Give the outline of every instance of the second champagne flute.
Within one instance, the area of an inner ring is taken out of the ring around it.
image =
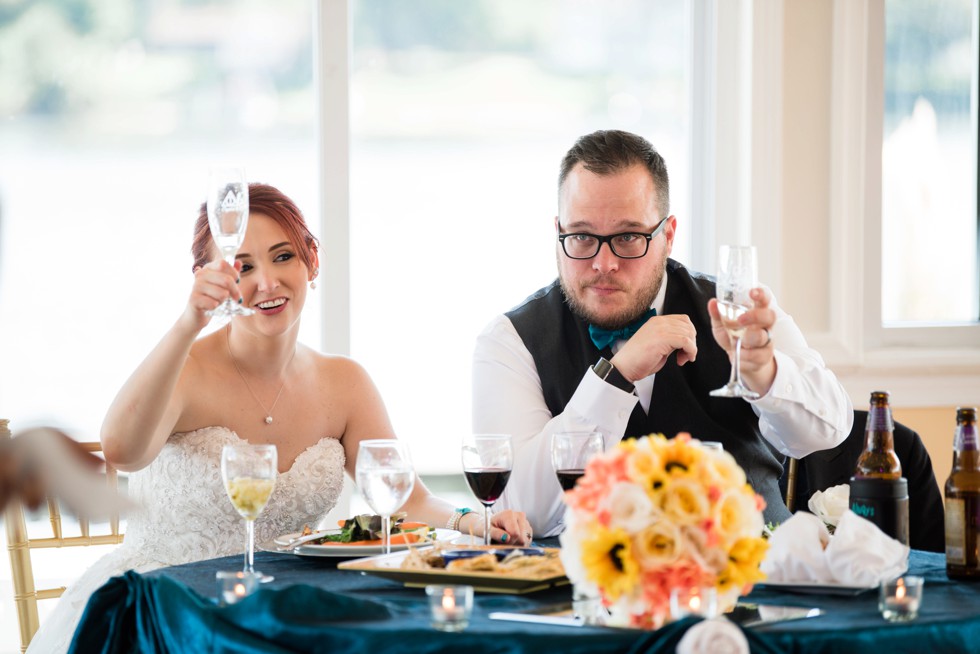
[[[277,450],[275,445],[259,445],[247,443],[240,443],[223,446],[221,462],[221,471],[227,494],[235,508],[246,521],[246,549],[244,563],[244,574],[257,576],[262,581],[271,581],[272,577],[254,571],[254,523],[265,507],[273,491],[278,472],[277,463]]]
[[[466,480],[471,490],[485,508],[485,525],[484,544],[491,545],[490,508],[497,500],[503,492],[511,475],[513,463],[513,454],[511,436],[503,434],[477,434],[465,438],[462,448],[462,463]]]
[[[738,318],[755,305],[749,295],[751,290],[757,286],[756,249],[752,246],[734,246],[724,245],[719,249],[718,272],[716,283],[716,297],[723,324],[730,337],[735,340],[735,350],[730,381],[724,386],[709,393],[713,397],[740,397],[750,399],[758,399],[760,395],[743,385],[740,375],[740,364],[741,342],[746,327],[737,322]]]
[[[239,167],[214,167],[210,170],[207,203],[207,210],[211,234],[224,260],[233,266],[236,254],[244,238],[247,226],[249,211],[248,185],[246,181],[244,169]],[[253,310],[246,308],[228,298],[222,303],[207,314],[218,317],[247,316],[254,314]]]
[[[406,443],[391,439],[361,440],[359,447],[355,469],[357,485],[366,501],[375,513],[382,517],[382,544],[385,555],[390,553],[390,519],[392,514],[405,503],[414,488],[415,472],[411,462]]]

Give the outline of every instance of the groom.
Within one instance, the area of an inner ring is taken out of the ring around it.
[[[779,522],[789,517],[778,488],[782,456],[798,457],[837,445],[847,436],[853,417],[851,401],[818,353],[809,348],[800,330],[763,287],[751,291],[755,307],[738,319],[745,328],[741,359],[742,381],[762,397],[753,401],[710,397],[708,392],[728,382],[734,348],[720,322],[713,279],[669,259],[678,224],[669,211],[669,183],[665,161],[647,140],[623,131],[600,131],[581,137],[562,159],[558,182],[558,215],[555,219],[558,280],[534,293],[519,306],[493,320],[478,338],[473,369],[473,427],[476,432],[502,432],[514,435],[514,471],[498,507],[525,510],[536,534],[549,537],[562,531],[561,489],[550,466],[550,438],[556,432],[597,428],[604,436],[607,448],[621,439],[659,432],[671,437],[683,430],[702,440],[720,441],[745,470],[749,483],[767,501],[765,520]]]

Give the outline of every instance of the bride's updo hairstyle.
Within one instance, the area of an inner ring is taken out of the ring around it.
[[[284,231],[297,250],[297,254],[309,271],[313,269],[313,254],[318,251],[318,242],[308,228],[302,213],[293,201],[274,187],[266,184],[253,183],[249,185],[249,215],[262,214],[274,220]],[[201,205],[195,225],[192,248],[193,264],[192,270],[196,270],[220,256],[211,234],[207,214],[207,206],[206,202]]]

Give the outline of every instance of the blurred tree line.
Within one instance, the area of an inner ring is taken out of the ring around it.
[[[969,115],[970,109],[972,75],[979,62],[972,43],[972,33],[980,19],[974,12],[974,0],[886,0],[886,91],[885,104],[886,115],[909,115],[915,102],[920,97],[927,99],[938,114],[949,113]]]

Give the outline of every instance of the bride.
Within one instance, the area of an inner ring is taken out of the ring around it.
[[[89,596],[111,577],[130,569],[142,572],[161,567],[239,553],[244,549],[240,517],[226,497],[220,474],[220,456],[223,445],[242,441],[277,445],[280,475],[269,503],[255,524],[257,542],[316,523],[334,506],[342,488],[344,470],[353,477],[360,440],[395,436],[379,393],[363,368],[349,358],[322,354],[297,342],[301,311],[319,270],[318,245],[295,204],[274,187],[261,184],[249,185],[250,217],[234,268],[222,260],[211,237],[205,206],[200,207],[193,243],[194,283],[184,312],[119,391],[101,428],[105,459],[120,470],[130,471],[129,493],[145,510],[130,516],[124,543],[89,569],[65,594],[33,639],[28,652],[61,652],[67,649]],[[419,480],[403,508],[413,519],[440,526],[453,522],[462,531],[482,535],[482,522],[476,513],[466,513],[433,496]],[[531,529],[523,514],[509,511],[494,515],[491,535],[495,540],[523,544],[530,541]],[[210,319],[206,313],[228,298],[254,310],[254,315],[233,318],[227,326],[199,338]]]

